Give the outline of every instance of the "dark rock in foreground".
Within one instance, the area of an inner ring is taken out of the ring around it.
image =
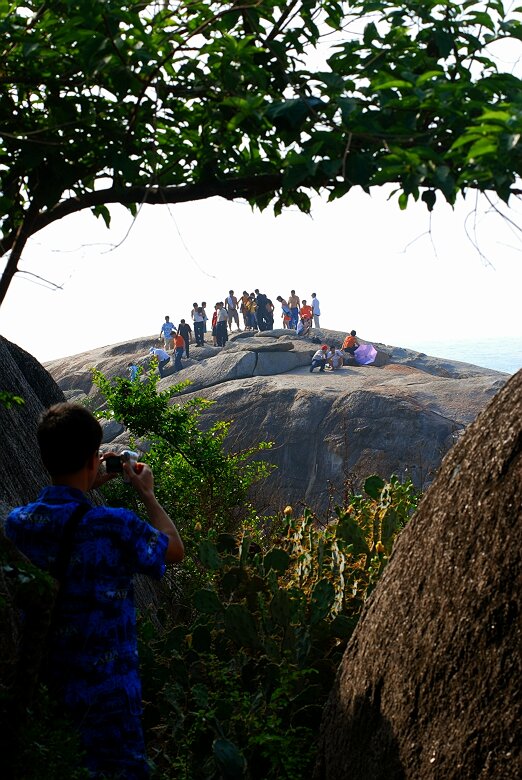
[[[400,535],[388,567],[346,651],[324,715],[316,780],[514,780],[522,776],[521,733],[521,667],[522,629],[520,607],[522,588],[522,561],[520,537],[522,497],[522,371],[518,372],[491,402],[447,456],[413,520]]]

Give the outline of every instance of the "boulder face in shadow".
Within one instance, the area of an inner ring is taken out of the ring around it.
[[[522,371],[518,372],[489,404],[446,457],[437,476],[414,517],[398,539],[393,556],[346,651],[323,717],[318,761],[314,776],[318,780],[504,780],[522,776],[520,679],[522,563],[520,532],[522,497]]]
[[[35,497],[44,485],[48,483],[49,477],[39,458],[36,434],[38,419],[43,410],[51,405],[65,400],[63,393],[51,376],[34,357],[4,338],[0,336],[0,388],[23,398],[25,404],[7,409],[0,403],[0,427],[2,439],[0,450],[0,506],[4,513],[14,506],[25,503]]]

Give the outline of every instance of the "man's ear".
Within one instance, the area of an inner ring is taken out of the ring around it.
[[[87,470],[90,476],[92,476],[92,481],[96,476],[100,466],[100,457],[97,449],[88,459],[86,465]]]

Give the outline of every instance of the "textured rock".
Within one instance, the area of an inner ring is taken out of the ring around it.
[[[324,715],[316,780],[507,780],[522,776],[521,733],[521,670],[522,624],[521,620],[522,564],[520,529],[522,498],[522,371],[518,372],[491,402],[445,459],[418,512],[399,537],[388,567],[346,651]]]
[[[38,419],[42,411],[51,404],[65,400],[63,394],[53,379],[32,356],[14,344],[0,336],[0,387],[4,390],[22,397],[25,402],[23,406],[15,406],[8,410],[0,403],[0,425],[1,435],[0,458],[0,514],[4,515],[6,510],[33,497],[48,482],[48,475],[37,454],[36,430]]]
[[[191,358],[181,372],[168,374],[158,385],[162,389],[187,380],[192,383],[181,394],[191,398],[193,393],[216,400],[217,404],[205,412],[204,420],[233,419],[228,445],[241,448],[262,440],[273,440],[276,446],[264,456],[279,467],[266,484],[266,492],[282,501],[304,499],[316,507],[324,506],[331,490],[340,497],[345,479],[349,478],[358,484],[370,473],[409,475],[420,488],[429,484],[444,454],[508,377],[503,374],[461,363],[432,358],[417,352],[376,343],[383,366],[353,366],[319,376],[307,372],[311,356],[318,346],[308,337],[297,337],[293,331],[277,330],[261,334],[234,333],[223,350],[209,346],[191,349]],[[75,382],[88,396],[92,404],[102,401],[92,384],[89,366],[99,366],[111,376],[126,375],[129,359],[147,361],[148,345],[153,342],[152,336],[47,364],[60,385],[73,394]],[[312,331],[312,337],[334,346],[340,346],[346,334],[340,331]],[[125,432],[117,437],[117,443],[128,443]]]
[[[101,419],[100,422],[103,432],[102,444],[111,442],[125,431],[125,427],[120,423],[115,420],[109,420]]]

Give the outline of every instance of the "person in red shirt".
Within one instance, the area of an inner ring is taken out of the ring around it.
[[[175,354],[174,371],[178,371],[182,370],[183,366],[181,362],[181,358],[185,349],[185,341],[183,337],[178,333],[174,339],[174,348]]]

